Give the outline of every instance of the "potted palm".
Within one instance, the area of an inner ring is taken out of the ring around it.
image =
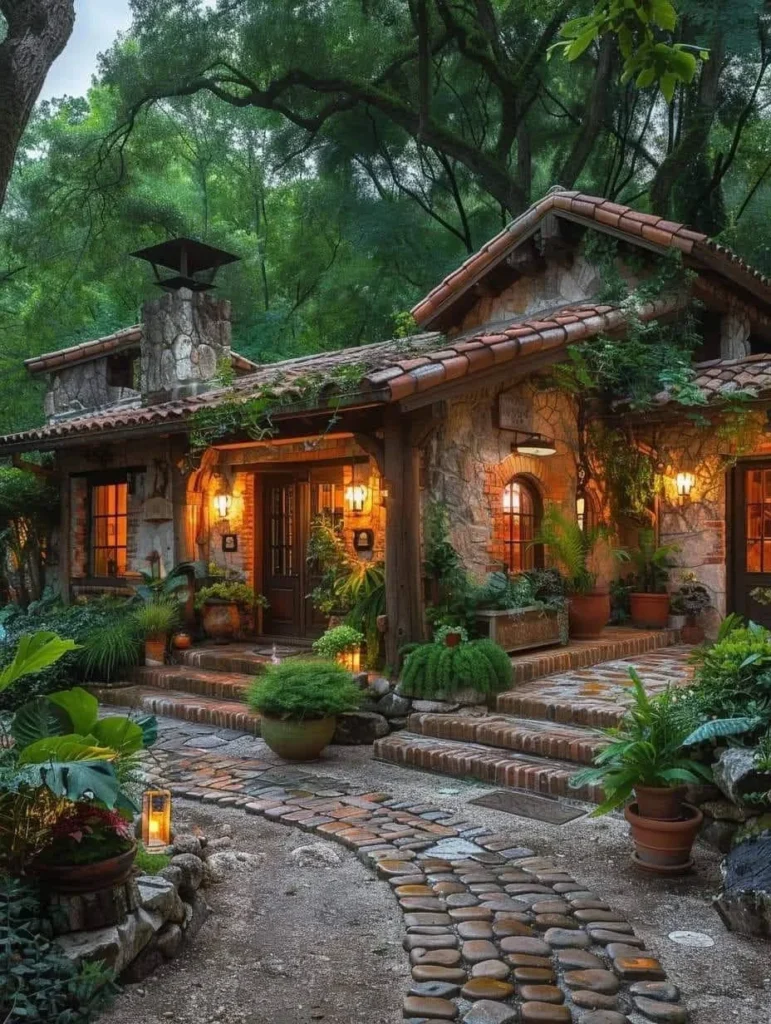
[[[173,632],[179,622],[181,607],[177,601],[173,600],[158,600],[144,605],[132,612],[131,619],[137,631],[144,640],[145,650],[145,665],[150,666],[164,665],[169,634]]]
[[[595,817],[622,807],[634,796],[635,800],[625,807],[625,816],[630,825],[636,851],[633,859],[642,869],[661,874],[677,874],[690,869],[692,846],[703,820],[702,811],[684,801],[685,785],[711,781],[712,775],[708,766],[687,755],[684,748],[692,733],[693,720],[680,708],[677,690],[669,688],[653,697],[649,697],[638,674],[630,668],[633,702],[618,727],[604,730],[610,742],[595,756],[595,765],[578,773],[569,781],[573,788],[601,783],[607,799],[593,812]]]
[[[336,662],[319,660],[305,660],[293,658],[276,665],[269,665],[262,676],[253,683],[247,694],[247,704],[261,716],[261,735],[269,747],[281,757],[295,761],[314,760],[330,742],[334,734],[338,715],[358,708],[362,695],[351,674]]]
[[[669,570],[675,565],[672,557],[679,549],[674,545],[657,545],[655,531],[649,527],[638,532],[638,547],[628,552],[625,556],[634,564],[633,584],[634,588],[630,595],[631,620],[634,626],[642,628],[667,628],[670,606],[670,599],[667,589]]]
[[[608,539],[609,531],[604,524],[582,529],[578,522],[570,518],[553,505],[544,516],[539,535],[535,542],[546,546],[564,574],[566,590],[568,594],[568,612],[570,636],[579,639],[593,639],[598,637],[610,618],[610,600],[608,591],[597,588],[597,576],[589,567],[589,561],[599,544]]]

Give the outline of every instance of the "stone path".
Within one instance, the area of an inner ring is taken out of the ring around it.
[[[661,962],[645,953],[644,944],[624,918],[606,903],[601,892],[588,890],[552,858],[537,856],[512,833],[500,833],[456,818],[455,812],[428,803],[416,804],[385,793],[364,792],[318,772],[315,765],[289,765],[273,755],[245,757],[233,756],[239,744],[255,744],[251,737],[214,736],[223,741],[214,752],[192,749],[205,741],[202,726],[175,722],[173,729],[163,729],[159,746],[148,767],[153,778],[165,780],[176,796],[234,809],[292,826],[347,847],[390,884],[403,916],[411,975],[402,1015],[413,1024],[437,1020],[462,1020],[467,1024],[567,1024],[625,1024],[629,1021],[681,1024],[687,1018],[677,988],[667,981]]]

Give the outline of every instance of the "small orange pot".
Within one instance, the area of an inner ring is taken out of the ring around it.
[[[167,640],[166,635],[149,637],[145,641],[145,666],[156,666],[163,665],[165,661],[165,655]]]
[[[190,634],[183,632],[179,632],[174,635],[172,639],[172,646],[177,650],[188,650],[192,645],[192,640]]]
[[[667,593],[634,593],[630,593],[630,606],[632,623],[635,627],[663,629],[668,626],[670,599]]]
[[[590,594],[575,594],[570,597],[568,606],[569,626],[570,637],[577,639],[594,639],[600,636],[610,617],[610,599],[607,593],[594,592]]]

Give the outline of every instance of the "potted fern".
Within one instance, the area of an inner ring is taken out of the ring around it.
[[[131,619],[140,636],[144,639],[145,653],[145,665],[152,666],[164,665],[169,634],[173,632],[179,621],[182,606],[172,598],[171,600],[159,600],[144,605],[132,612]]]
[[[630,595],[631,617],[633,625],[640,628],[665,628],[668,624],[670,605],[670,598],[667,589],[669,571],[674,565],[672,557],[679,549],[674,545],[657,545],[655,531],[649,527],[638,532],[638,547],[626,553],[624,557],[633,563],[635,570],[633,577],[634,587]]]
[[[604,524],[582,529],[579,524],[553,505],[545,513],[536,542],[545,546],[564,574],[568,600],[568,611],[570,636],[577,639],[593,639],[599,637],[610,617],[610,599],[608,591],[597,588],[597,576],[589,567],[589,560],[600,543],[607,540],[610,531]]]

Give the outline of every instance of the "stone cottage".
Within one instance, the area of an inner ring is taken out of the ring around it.
[[[239,569],[270,604],[261,627],[265,637],[315,636],[323,624],[311,606],[306,549],[310,523],[318,513],[332,514],[358,559],[386,561],[387,659],[393,665],[398,646],[425,633],[421,565],[423,506],[430,497],[449,507],[453,543],[476,575],[503,564],[515,571],[542,564],[546,554],[533,543],[544,508],[554,502],[586,521],[608,518],[608,506],[601,476],[588,480],[581,464],[575,400],[548,384],[548,373],[572,345],[599,335],[624,338],[629,309],[597,300],[610,269],[632,288],[652,275],[675,250],[690,272],[686,285],[641,302],[636,313],[640,323],[675,320],[694,297],[700,303],[696,382],[710,398],[697,422],[665,393],[643,417],[621,411],[636,443],[651,455],[659,479],[655,520],[661,539],[680,544],[680,562],[710,587],[717,615],[731,609],[767,620],[771,590],[771,284],[742,261],[695,230],[608,201],[555,188],[438,285],[412,311],[420,332],[410,337],[259,366],[232,352],[229,304],[207,291],[178,286],[145,305],[142,324],[110,336],[27,360],[27,370],[47,377],[46,425],[0,438],[0,454],[18,460],[31,450],[53,451],[62,498],[58,564],[48,568],[64,596],[114,591],[154,564],[161,574],[182,560],[203,559]],[[614,239],[612,266],[591,257],[593,237]]]

